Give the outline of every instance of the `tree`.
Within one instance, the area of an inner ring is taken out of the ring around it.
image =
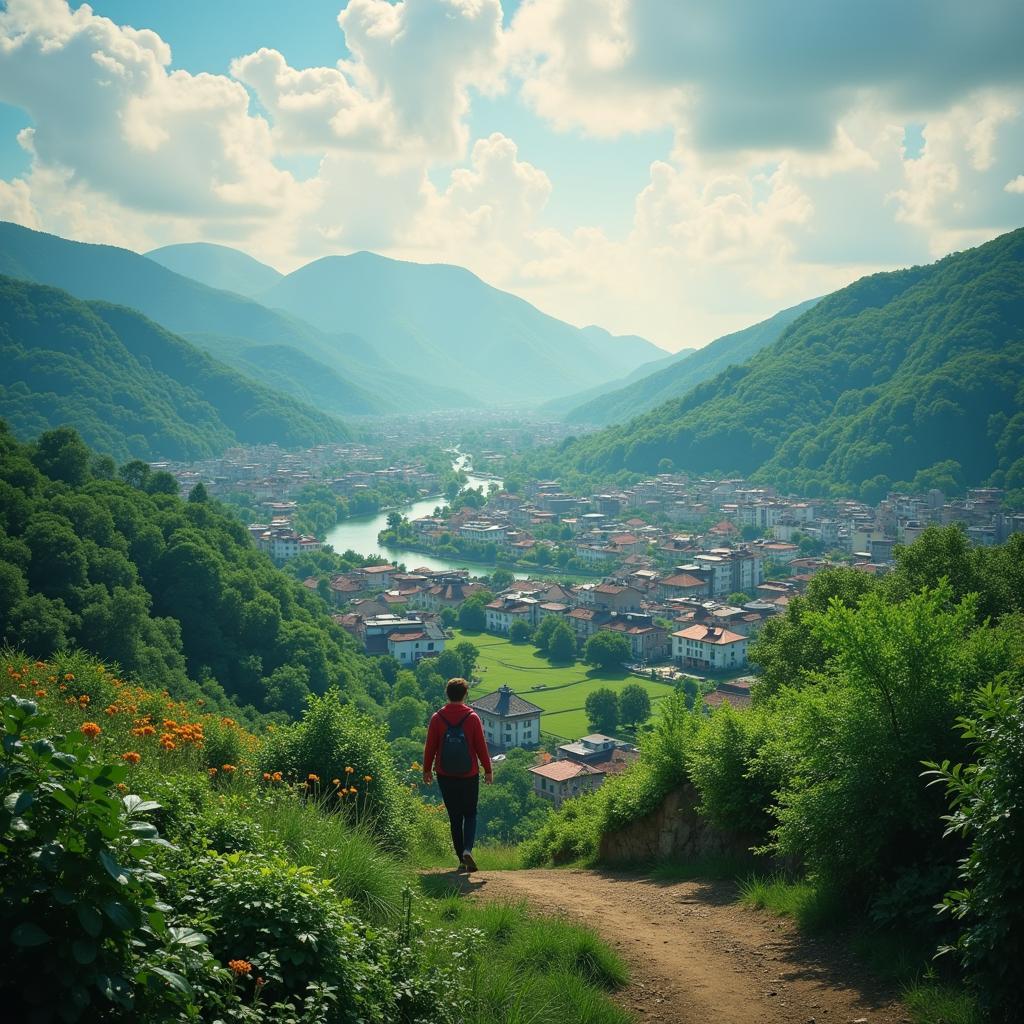
[[[387,711],[387,720],[389,732],[389,738],[393,739],[404,736],[409,736],[416,727],[423,724],[426,718],[427,706],[424,702],[408,696],[403,697],[391,704]]]
[[[619,712],[621,721],[634,727],[649,719],[651,715],[651,704],[649,695],[645,689],[638,684],[628,684],[619,695]]]
[[[567,622],[561,619],[556,619],[555,624],[549,636],[547,648],[549,659],[554,662],[565,663],[571,663],[575,660],[576,650],[576,640],[574,632]]]
[[[476,645],[469,641],[460,641],[453,649],[460,659],[462,664],[462,677],[468,680],[472,678],[479,655],[479,650]]]
[[[403,522],[403,517],[401,513],[397,511],[392,511],[387,514],[386,520],[387,528],[393,531],[398,529]]]
[[[492,588],[497,592],[507,589],[513,583],[515,578],[512,572],[506,569],[501,568],[497,568],[490,574],[490,583]]]
[[[514,643],[528,643],[532,636],[532,629],[526,621],[518,620],[512,623],[509,633],[510,640]]]
[[[61,427],[40,434],[32,455],[32,461],[41,472],[52,479],[60,480],[73,486],[80,486],[88,479],[91,453],[76,431],[69,427]]]
[[[728,595],[726,600],[727,604],[740,607],[751,601],[750,595],[745,592],[738,591]]]
[[[202,481],[198,481],[189,492],[188,499],[189,503],[197,504],[206,503],[208,500],[208,493],[206,488]]]
[[[560,620],[556,615],[547,615],[542,619],[534,633],[533,638],[533,643],[541,652],[547,652],[551,636],[553,631]]]
[[[610,670],[618,667],[631,658],[632,653],[631,646],[627,638],[620,633],[608,630],[600,630],[586,641],[585,655],[587,663],[604,670]]]
[[[146,462],[136,459],[122,465],[119,471],[120,478],[131,487],[143,489],[152,471],[150,467]]]
[[[490,595],[485,601],[481,594],[475,594],[460,605],[458,616],[459,627],[463,630],[471,632],[482,632],[486,626],[486,614],[484,610],[484,605],[490,601]]]
[[[589,725],[594,731],[606,734],[613,734],[617,727],[619,718],[619,706],[618,699],[614,691],[609,688],[603,687],[590,692],[585,701],[585,709]]]
[[[446,650],[433,660],[436,672],[446,680],[463,676],[464,666],[461,657],[453,648],[452,650]]]

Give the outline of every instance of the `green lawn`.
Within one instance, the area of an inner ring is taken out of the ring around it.
[[[586,696],[594,690],[605,686],[619,693],[628,684],[638,684],[648,692],[654,705],[673,691],[671,685],[641,678],[623,670],[608,673],[600,672],[581,663],[570,666],[554,666],[530,644],[512,644],[508,639],[481,633],[468,633],[455,629],[455,643],[467,639],[480,650],[476,673],[481,679],[470,691],[470,700],[475,699],[506,684],[522,697],[542,708],[541,729],[543,734],[566,740],[576,740],[590,731],[584,710]]]

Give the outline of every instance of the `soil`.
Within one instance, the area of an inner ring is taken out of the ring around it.
[[[910,1016],[895,996],[864,971],[840,940],[803,937],[791,921],[737,905],[734,884],[708,881],[661,882],[633,874],[570,869],[483,872],[469,876],[452,876],[466,893],[479,900],[526,901],[536,910],[565,914],[589,925],[629,964],[631,982],[615,999],[639,1021],[673,1024],[909,1024]]]

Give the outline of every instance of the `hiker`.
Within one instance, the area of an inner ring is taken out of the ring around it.
[[[472,852],[475,837],[479,786],[479,766],[483,767],[486,785],[493,782],[492,768],[481,722],[476,712],[464,703],[469,688],[465,679],[453,678],[447,683],[446,692],[449,702],[431,716],[423,756],[423,782],[430,786],[435,770],[442,798],[449,817],[453,844],[460,872],[472,872],[478,870]]]

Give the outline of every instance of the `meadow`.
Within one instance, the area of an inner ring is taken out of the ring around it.
[[[465,640],[472,642],[480,651],[476,671],[481,680],[470,689],[470,700],[476,699],[506,684],[522,697],[542,708],[541,734],[564,740],[578,739],[590,731],[584,708],[587,696],[596,689],[608,688],[618,693],[629,684],[639,685],[649,693],[655,713],[659,702],[674,691],[672,685],[638,676],[626,670],[600,671],[581,663],[570,665],[554,665],[530,644],[515,644],[506,638],[454,629],[455,643]]]

